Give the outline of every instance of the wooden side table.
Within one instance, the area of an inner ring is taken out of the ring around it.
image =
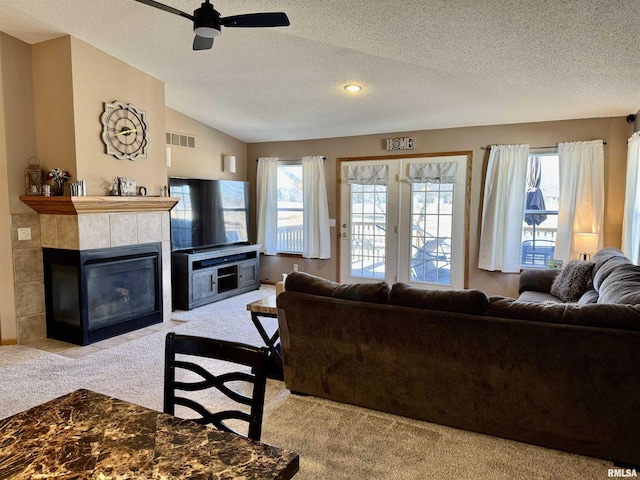
[[[261,322],[260,317],[273,318],[277,318],[276,294],[248,304],[246,309],[251,312],[251,317],[253,322],[261,337],[270,351],[270,359],[273,361],[276,371],[272,371],[270,376],[280,380],[284,379],[281,353],[279,347],[276,343],[279,338],[279,328],[276,329],[273,335],[269,336]]]

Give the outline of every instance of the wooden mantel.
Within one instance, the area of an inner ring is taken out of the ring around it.
[[[180,199],[175,197],[129,196],[52,196],[48,197],[42,196],[19,196],[21,201],[40,214],[75,215],[93,213],[151,212],[156,211],[170,211]]]

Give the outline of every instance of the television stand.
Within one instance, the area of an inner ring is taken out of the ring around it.
[[[259,250],[262,245],[235,245],[193,252],[172,252],[172,296],[174,309],[189,310],[210,303],[259,288]]]

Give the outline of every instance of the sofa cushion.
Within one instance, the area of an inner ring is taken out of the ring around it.
[[[622,251],[614,247],[605,247],[596,252],[591,258],[592,262],[596,263],[596,269],[598,268],[598,264],[604,263],[605,262],[612,258],[620,258],[624,260],[628,263],[630,263],[629,259],[625,255]]]
[[[626,264],[620,264],[616,266],[615,270],[612,270],[602,282],[599,287],[599,292],[598,303],[627,304],[640,304],[640,267],[630,263]],[[606,268],[609,263],[602,268]]]
[[[566,303],[556,302],[546,302],[542,303],[534,302],[525,302],[508,297],[498,296],[489,296],[489,304],[485,312],[486,316],[534,321],[541,321],[553,323],[562,323],[563,315]]]
[[[549,293],[537,291],[530,290],[526,290],[521,293],[517,299],[519,301],[525,302],[546,303],[544,302],[560,303],[563,301]]]
[[[291,272],[287,277],[285,281],[285,290],[296,291],[298,292],[328,297],[331,297],[339,284],[335,282],[316,276],[303,272]]]
[[[428,290],[412,287],[404,283],[400,282],[393,285],[389,294],[389,304],[394,305],[445,311],[478,315],[482,315],[485,311],[488,305],[488,297],[483,291],[475,289],[469,290]]]
[[[531,303],[523,302],[510,298],[499,296],[491,296],[485,315],[500,318],[585,326],[633,330],[640,331],[640,306],[634,305],[615,305],[589,304],[581,305],[573,303]]]
[[[521,272],[519,279],[519,294],[529,291],[542,292],[549,293],[552,286],[560,271],[555,269],[526,269]]]
[[[285,289],[291,291],[295,291],[314,295],[352,300],[386,304],[388,299],[389,289],[388,284],[384,282],[349,284],[342,284],[303,272],[292,272],[287,277],[285,283]]]
[[[580,260],[570,260],[554,281],[549,292],[555,296],[566,302],[577,302],[582,295],[586,291],[590,281],[594,263]]]
[[[602,284],[608,277],[620,267],[626,265],[630,264],[630,261],[624,257],[610,257],[601,261],[595,262],[593,274],[593,285],[595,290],[599,292]]]
[[[578,301],[578,304],[584,304],[597,303],[599,295],[597,291],[592,287],[588,288],[586,292],[582,295]]]
[[[358,301],[386,304],[388,300],[389,292],[389,285],[385,282],[373,282],[373,283],[339,284],[332,296],[335,298]]]

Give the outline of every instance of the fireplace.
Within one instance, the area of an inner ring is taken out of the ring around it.
[[[51,248],[43,248],[47,337],[81,345],[85,345],[109,338],[163,321],[161,242],[81,251]]]

